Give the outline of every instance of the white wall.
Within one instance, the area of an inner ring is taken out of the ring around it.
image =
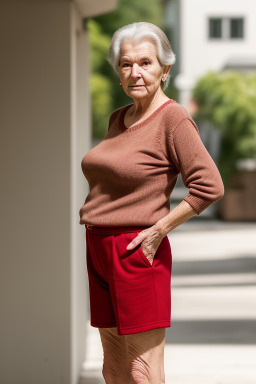
[[[187,108],[189,104],[190,92],[198,77],[203,76],[208,70],[221,71],[227,60],[233,57],[242,56],[249,57],[256,56],[255,40],[256,32],[256,2],[253,0],[246,0],[242,1],[238,0],[192,0],[180,0],[180,72],[175,81],[176,86],[181,90],[179,102]],[[208,17],[216,17],[244,17],[244,33],[245,35],[243,39],[214,40],[208,39]]]
[[[86,262],[85,237],[85,227],[79,224],[80,217],[79,210],[83,204],[88,191],[88,184],[85,179],[81,169],[81,161],[85,153],[89,151],[92,145],[91,140],[91,110],[89,80],[90,69],[89,66],[89,49],[88,32],[82,29],[82,20],[77,8],[71,5],[71,26],[70,30],[71,36],[71,105],[71,168],[72,168],[71,181],[71,277],[72,284],[71,291],[71,305],[72,327],[71,335],[72,345],[72,383],[76,383],[77,373],[82,369],[82,365],[86,357],[86,346],[88,349],[87,325],[89,318],[89,307],[88,282]]]
[[[207,70],[221,70],[226,60],[233,56],[243,55],[248,56],[256,54],[256,46],[255,42],[256,30],[256,2],[253,0],[224,0],[192,0],[182,0],[182,29],[183,33],[181,45],[182,47],[182,57],[181,72],[185,73],[192,77],[199,76]],[[208,16],[233,17],[243,16],[245,20],[245,37],[242,39],[214,40],[208,39]]]

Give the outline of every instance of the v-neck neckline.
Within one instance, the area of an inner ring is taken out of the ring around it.
[[[128,109],[134,105],[135,104],[130,104],[125,106],[122,110],[120,114],[119,123],[119,127],[121,131],[125,132],[129,132],[137,129],[145,125],[151,120],[167,105],[171,103],[175,103],[176,101],[172,99],[169,99],[161,105],[149,116],[146,119],[139,123],[128,127],[125,125],[124,120],[125,115]]]

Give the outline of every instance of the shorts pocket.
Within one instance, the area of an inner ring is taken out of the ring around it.
[[[141,244],[139,244],[139,246],[138,250],[142,260],[144,263],[145,264],[150,267],[152,267],[153,266],[144,253],[142,249]],[[137,232],[137,235],[139,235],[139,232]],[[153,262],[154,264],[154,260],[153,258]]]

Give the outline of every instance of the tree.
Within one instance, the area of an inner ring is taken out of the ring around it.
[[[90,85],[92,100],[92,110],[93,132],[93,136],[96,138],[100,138],[104,136],[106,131],[108,116],[113,107],[113,88],[110,76],[106,76],[102,70],[103,63],[105,63],[105,59],[107,55],[108,48],[111,40],[108,35],[104,34],[99,24],[93,20],[90,20],[87,25],[89,32],[89,36],[91,59],[91,68]]]

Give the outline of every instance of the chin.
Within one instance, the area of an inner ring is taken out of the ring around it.
[[[146,97],[148,95],[147,91],[146,93],[144,89],[143,91],[141,90],[134,90],[130,91],[127,93],[129,97],[130,96],[132,98],[140,99]]]

